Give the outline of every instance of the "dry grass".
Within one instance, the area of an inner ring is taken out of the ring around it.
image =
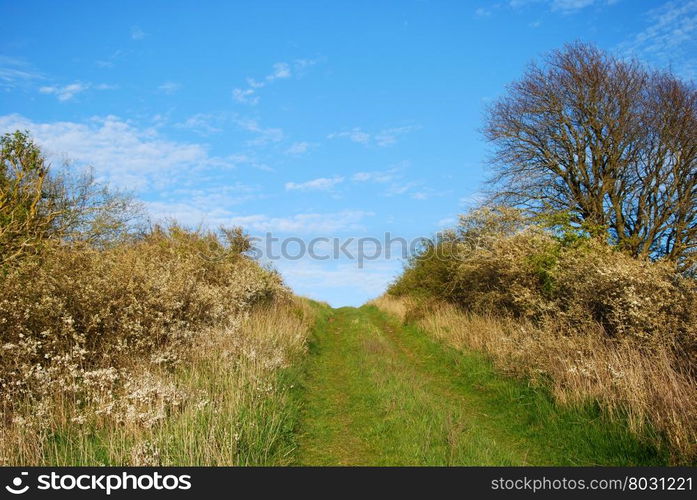
[[[405,321],[408,312],[413,306],[413,300],[407,297],[401,297],[397,298],[387,294],[385,294],[368,302],[368,305],[374,305],[380,309],[399,318],[401,321]]]
[[[676,463],[692,461],[697,453],[697,386],[694,380],[677,368],[678,364],[668,349],[640,350],[631,338],[610,340],[600,326],[573,331],[554,320],[536,324],[522,320],[463,312],[455,306],[442,303],[419,308],[415,302],[384,295],[372,302],[378,307],[401,318],[412,321],[436,337],[458,349],[479,351],[488,354],[498,369],[511,375],[527,377],[538,383],[549,386],[556,400],[563,404],[584,404],[594,400],[609,415],[627,420],[632,430],[641,436],[657,437],[655,430],[667,440]]]
[[[91,387],[99,377],[133,359],[156,357],[162,365],[176,365],[178,352],[201,330],[227,324],[254,304],[288,293],[277,276],[225,246],[214,235],[185,230],[175,226],[165,230],[156,230],[136,242],[125,242],[105,250],[78,245],[57,245],[37,258],[27,259],[0,278],[3,290],[0,305],[0,408],[8,416],[17,402],[27,398],[38,400],[56,392],[79,392],[83,386]]]
[[[574,331],[594,330],[599,323],[609,337],[625,339],[644,350],[671,350],[680,360],[682,369],[691,371],[697,378],[697,279],[676,272],[675,263],[634,258],[599,240],[574,233],[562,236],[525,220],[518,211],[482,209],[461,217],[460,225],[445,236],[439,244],[428,248],[412,259],[403,273],[389,288],[388,293],[398,296],[417,296],[423,299],[447,302],[472,312],[514,317],[541,323],[552,317],[572,326]]]
[[[241,228],[222,228],[218,233],[183,228],[175,223],[146,230],[138,216],[138,205],[129,197],[95,183],[92,177],[49,172],[48,161],[28,136],[19,132],[0,138],[0,369],[0,465],[36,465],[272,463],[281,462],[291,447],[287,424],[294,414],[288,376],[304,347],[310,309],[307,304],[295,301],[277,273],[260,266],[245,256],[251,245]]]
[[[102,397],[92,397],[86,402],[73,395],[55,393],[52,397],[17,408],[12,421],[3,424],[3,439],[0,443],[0,463],[10,465],[222,465],[275,464],[287,462],[294,446],[291,434],[298,406],[290,393],[294,377],[288,375],[304,353],[309,328],[313,321],[313,309],[304,301],[285,297],[252,309],[227,326],[213,327],[200,332],[185,351],[180,352],[181,361],[174,367],[167,367],[155,361],[133,363],[120,369],[99,374],[97,391]]]
[[[297,361],[308,331],[309,305],[293,298],[276,273],[264,269],[242,255],[244,239],[229,231],[227,243],[214,235],[173,226],[104,248],[51,242],[40,256],[25,258],[0,278],[3,289],[0,305],[0,464],[24,465],[165,464],[266,463],[281,461],[287,447],[286,422],[293,415],[287,385],[278,378]]]

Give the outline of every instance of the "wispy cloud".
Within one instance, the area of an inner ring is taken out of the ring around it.
[[[411,132],[419,129],[420,127],[413,125],[405,126],[384,129],[372,134],[364,131],[359,127],[344,131],[332,133],[327,136],[328,139],[345,138],[353,142],[365,145],[375,145],[381,147],[390,146],[396,144],[401,137]]]
[[[454,217],[450,216],[449,217],[445,217],[438,220],[436,224],[438,228],[442,228],[451,227],[455,225],[457,221],[458,220]]]
[[[440,195],[437,191],[431,188],[423,187],[410,193],[410,197],[415,200],[424,201]]]
[[[258,104],[259,98],[258,91],[274,81],[291,78],[293,76],[300,76],[306,68],[315,64],[319,59],[299,59],[290,63],[284,62],[280,62],[273,64],[272,71],[261,79],[256,79],[249,77],[246,79],[247,87],[242,87],[234,88],[232,92],[233,99],[243,104],[254,105]]]
[[[298,156],[303,154],[310,150],[310,149],[316,145],[304,141],[296,142],[291,145],[285,152],[286,154],[294,156]]]
[[[115,50],[109,57],[105,59],[98,60],[94,63],[99,67],[104,68],[111,68],[115,65],[115,61],[119,59],[125,53],[120,50]]]
[[[267,75],[266,80],[270,82],[279,79],[291,78],[291,70],[289,64],[284,62],[280,62],[273,65],[273,71],[271,74]]]
[[[233,91],[233,98],[238,102],[246,104],[255,105],[259,102],[259,97],[254,93],[256,92],[253,88],[246,89],[234,88]]]
[[[29,63],[21,59],[0,55],[0,88],[14,88],[21,84],[24,84],[34,80],[42,79],[44,77],[38,71],[34,70]]]
[[[385,183],[393,181],[396,177],[397,169],[394,168],[389,170],[379,171],[359,172],[353,175],[351,179],[355,182],[366,182]]]
[[[281,141],[284,139],[285,135],[282,129],[270,127],[268,128],[261,126],[257,120],[251,119],[237,118],[235,121],[239,127],[248,132],[253,133],[255,137],[247,141],[247,146],[263,146],[272,143],[276,143]]]
[[[200,135],[205,136],[219,133],[223,131],[222,124],[223,118],[220,114],[210,113],[198,113],[191,116],[184,121],[173,125],[177,128],[192,130],[194,132]]]
[[[416,126],[403,126],[400,127],[385,129],[375,134],[374,139],[377,145],[381,147],[395,145],[399,138],[411,132],[420,129]]]
[[[371,212],[356,210],[348,210],[333,213],[304,213],[286,217],[274,217],[262,214],[232,217],[228,220],[230,224],[243,226],[250,231],[307,234],[330,233],[345,232],[366,230],[362,222],[367,217],[375,215]]]
[[[540,4],[545,5],[550,11],[559,12],[563,14],[572,14],[580,11],[588,7],[595,6],[601,7],[606,5],[610,5],[618,2],[620,0],[509,0],[508,5],[513,8],[519,8],[535,4]],[[495,4],[489,10],[490,13],[492,9],[497,7],[501,4]]]
[[[160,189],[167,185],[185,184],[193,179],[203,171],[234,168],[238,162],[235,157],[218,157],[210,155],[205,145],[172,141],[160,136],[156,130],[149,128],[140,128],[115,116],[95,117],[83,123],[66,121],[37,123],[17,114],[0,116],[0,133],[27,129],[55,162],[67,157],[80,165],[90,165],[94,167],[97,175],[121,187],[138,190],[153,188]]]
[[[488,9],[484,7],[478,7],[480,8],[475,9],[475,16],[481,18],[490,16],[492,13],[491,9]]]
[[[264,87],[268,84],[276,80],[290,78],[292,74],[291,68],[289,64],[284,62],[274,63],[271,73],[267,75],[261,80],[256,80],[252,78],[247,78],[248,88],[236,88],[232,91],[234,99],[238,102],[251,105],[256,105],[259,101],[258,90]]]
[[[487,200],[487,196],[484,192],[476,191],[466,196],[459,198],[458,202],[459,206],[469,210],[475,208],[479,206]]]
[[[237,182],[237,183],[198,188],[180,188],[163,192],[161,196],[162,200],[145,202],[146,207],[152,219],[157,222],[172,219],[189,226],[196,226],[203,225],[209,228],[214,228],[224,225],[231,225],[230,221],[236,214],[232,211],[234,207],[253,200],[263,198],[263,194],[258,186],[252,186]]]
[[[59,101],[67,101],[72,99],[77,95],[90,89],[101,90],[112,90],[117,88],[117,85],[103,84],[95,84],[79,82],[74,83],[62,86],[43,86],[39,88],[39,92],[44,94],[55,95]]]
[[[183,87],[180,83],[169,81],[167,81],[158,86],[158,91],[168,95],[172,95],[178,92]]]
[[[285,185],[285,189],[289,191],[297,190],[302,191],[326,191],[330,190],[340,183],[344,182],[344,177],[338,177],[326,178],[319,178],[300,183],[292,182],[287,182]]]
[[[147,35],[139,26],[132,26],[131,29],[131,39],[136,40],[140,40],[144,39]]]
[[[551,9],[566,12],[572,12],[580,10],[590,6],[596,3],[595,0],[553,0],[551,3]]]
[[[414,188],[418,187],[420,185],[416,182],[412,181],[405,182],[395,182],[391,184],[388,188],[385,193],[386,196],[390,196],[403,195],[408,193]]]
[[[409,162],[405,161],[387,170],[362,172],[355,173],[350,179],[355,183],[367,183],[367,182],[386,185],[383,193],[385,197],[402,196],[408,196],[415,200],[426,200],[442,194],[429,187],[425,186],[423,182],[405,179],[401,171],[409,166]]]
[[[376,297],[383,293],[387,286],[401,271],[403,267],[399,259],[386,260],[386,259],[365,262],[363,269],[357,269],[356,262],[340,263],[335,266],[330,266],[325,263],[310,260],[296,261],[281,261],[276,264],[284,277],[296,292],[320,300],[331,300],[334,295],[334,291],[342,291],[347,289],[358,291],[361,296]],[[341,301],[331,304],[335,306],[346,305],[345,292],[339,294]],[[358,305],[365,300],[358,300],[351,305]]]
[[[364,144],[368,144],[371,139],[371,135],[363,131],[358,127],[357,127],[347,131],[338,132],[330,134],[326,137],[330,139],[339,138],[347,138],[353,142]]]
[[[671,1],[657,8],[647,12],[647,27],[629,40],[624,42],[618,46],[619,51],[630,56],[637,56],[662,65],[670,65],[674,71],[688,78],[697,78],[697,0],[691,0],[686,2]]]

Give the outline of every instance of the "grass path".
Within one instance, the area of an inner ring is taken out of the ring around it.
[[[620,423],[611,423],[600,417],[594,408],[562,410],[555,406],[544,391],[497,374],[485,358],[475,353],[461,353],[439,344],[417,329],[402,324],[371,306],[357,308],[323,309],[316,326],[302,394],[304,399],[298,442],[297,463],[303,465],[589,465],[597,464],[618,465],[661,464],[667,460],[651,447],[635,441]]]

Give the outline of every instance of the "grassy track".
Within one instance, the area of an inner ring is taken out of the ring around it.
[[[666,462],[666,457],[631,437],[621,423],[607,421],[593,408],[559,409],[543,390],[528,387],[525,383],[497,375],[484,357],[474,353],[461,353],[439,344],[417,329],[404,326],[371,305],[359,308],[323,309],[316,327],[303,392],[304,406],[298,438],[297,463],[304,465],[589,465],[597,464],[620,465],[660,464]]]

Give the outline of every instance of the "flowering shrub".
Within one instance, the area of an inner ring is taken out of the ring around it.
[[[541,323],[550,317],[566,323],[573,329],[595,328],[599,324],[608,336],[615,338],[631,338],[642,348],[668,347],[681,358],[685,368],[697,374],[697,280],[679,274],[671,264],[662,261],[654,262],[633,258],[598,240],[581,237],[574,239],[557,235],[536,225],[525,225],[512,209],[483,209],[463,217],[460,226],[438,245],[447,249],[430,249],[413,259],[404,273],[389,289],[392,295],[419,296],[443,300],[457,305],[467,311],[508,315]]]
[[[171,225],[144,231],[138,205],[128,196],[97,184],[91,175],[53,174],[40,150],[27,134],[18,132],[0,137],[0,398],[0,465],[57,465],[266,464],[286,461],[294,445],[288,434],[298,413],[290,394],[293,377],[280,378],[280,372],[292,367],[303,353],[312,318],[310,306],[292,297],[277,274],[244,257],[251,244],[240,228],[221,229],[220,235]]]
[[[157,228],[141,239],[100,250],[83,245],[57,245],[37,258],[25,260],[2,279],[3,294],[0,300],[0,388],[3,408],[7,411],[17,402],[27,397],[33,398],[56,391],[78,392],[97,383],[107,383],[115,376],[113,371],[134,356],[150,356],[159,364],[175,364],[181,348],[190,343],[193,333],[205,327],[231,322],[251,306],[287,292],[276,274],[265,270],[219,241],[214,235],[195,232],[173,226],[167,229]]]
[[[695,387],[697,380],[697,279],[677,273],[674,263],[636,259],[582,232],[553,232],[538,225],[526,224],[518,211],[506,207],[481,209],[462,217],[458,227],[414,259],[377,305],[421,326],[454,345],[489,353],[501,370],[548,382],[559,402],[595,401],[610,414],[628,417],[630,428],[643,432],[653,426],[668,440],[676,461],[692,460],[697,454],[695,446],[697,405]]]

